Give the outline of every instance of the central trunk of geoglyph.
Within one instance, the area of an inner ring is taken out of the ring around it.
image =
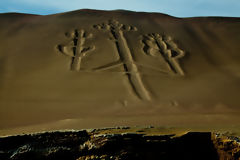
[[[126,39],[125,39],[123,31],[118,29],[114,29],[112,34],[116,34],[114,35],[113,35],[116,39],[116,46],[118,50],[118,53],[122,62],[123,62],[124,68],[125,71],[128,77],[130,83],[134,91],[139,98],[143,100],[147,100],[147,101],[151,100],[149,93],[145,87],[137,67],[134,61],[130,50],[127,43]]]
[[[79,71],[80,69],[82,56],[84,55],[82,53],[83,47],[82,47],[84,43],[85,38],[84,40],[83,37],[84,32],[82,31],[78,32],[75,32],[76,41],[75,56],[74,58],[73,56],[72,67],[71,65],[72,69],[72,70]]]

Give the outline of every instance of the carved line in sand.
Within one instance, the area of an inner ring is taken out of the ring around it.
[[[177,45],[172,39],[170,36],[163,36],[159,34],[153,33],[152,34],[148,34],[143,36],[143,40],[142,41],[144,44],[144,52],[148,55],[153,57],[157,57],[162,56],[167,64],[169,68],[173,73],[178,74],[183,76],[184,75],[184,71],[182,69],[179,64],[178,59],[183,57],[185,54],[183,50],[179,49]]]
[[[120,60],[121,61],[114,62],[110,64],[96,69],[96,70],[100,69],[101,70],[112,68],[116,66],[123,65],[124,69],[125,72],[131,85],[131,86],[135,93],[140,99],[149,101],[151,98],[149,93],[145,87],[137,67],[132,56],[132,54],[128,46],[126,39],[124,35],[124,31],[137,31],[137,28],[132,26],[124,25],[115,20],[111,20],[107,23],[106,23],[95,25],[93,27],[99,30],[105,30],[109,31],[111,35],[110,39],[113,40],[116,46]]]
[[[69,33],[66,33],[66,37],[70,38],[71,40],[70,42],[64,45],[58,45],[58,50],[65,55],[68,56],[72,57],[71,68],[72,71],[80,71],[81,65],[81,61],[87,54],[95,49],[95,46],[87,47],[84,46],[85,44],[86,39],[92,38],[92,34],[88,34],[83,30],[77,30],[77,29]]]

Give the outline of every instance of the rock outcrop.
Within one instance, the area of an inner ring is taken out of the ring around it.
[[[111,128],[107,134],[108,129],[102,129],[76,131],[54,132],[49,132],[36,134],[5,137],[0,138],[0,159],[3,160],[43,160],[47,159],[56,160],[62,159],[71,160],[88,160],[92,159],[96,160],[105,159],[125,160],[132,159],[168,159],[201,160],[218,160],[216,159],[225,160],[225,159],[232,160],[238,160],[240,157],[240,151],[239,138],[208,132],[189,132],[180,136],[174,134],[158,135],[157,134],[149,135],[143,132],[130,132],[114,133],[113,131],[118,129]],[[117,130],[128,131],[128,129],[119,129]]]

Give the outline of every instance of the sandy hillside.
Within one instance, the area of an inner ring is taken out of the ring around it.
[[[240,29],[240,18],[207,17],[197,18],[177,18],[158,13],[141,13],[125,11],[108,11],[80,10],[64,13],[44,16],[9,13],[10,14],[0,14],[0,135],[15,134],[48,130],[94,128],[124,125],[134,126],[141,125],[175,126],[213,128],[221,129],[226,127],[236,129],[240,121]]]

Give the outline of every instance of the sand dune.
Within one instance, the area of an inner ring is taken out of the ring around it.
[[[13,13],[0,14],[0,135],[25,132],[46,130],[59,129],[76,129],[124,125],[151,125],[189,126],[235,126],[239,124],[240,98],[240,18],[208,17],[184,18],[178,18],[158,13],[150,13],[123,11],[78,10],[76,11],[44,16]],[[67,126],[59,123],[69,119],[75,122],[69,121]],[[50,124],[60,124],[57,127]],[[44,124],[45,128],[41,128]]]

